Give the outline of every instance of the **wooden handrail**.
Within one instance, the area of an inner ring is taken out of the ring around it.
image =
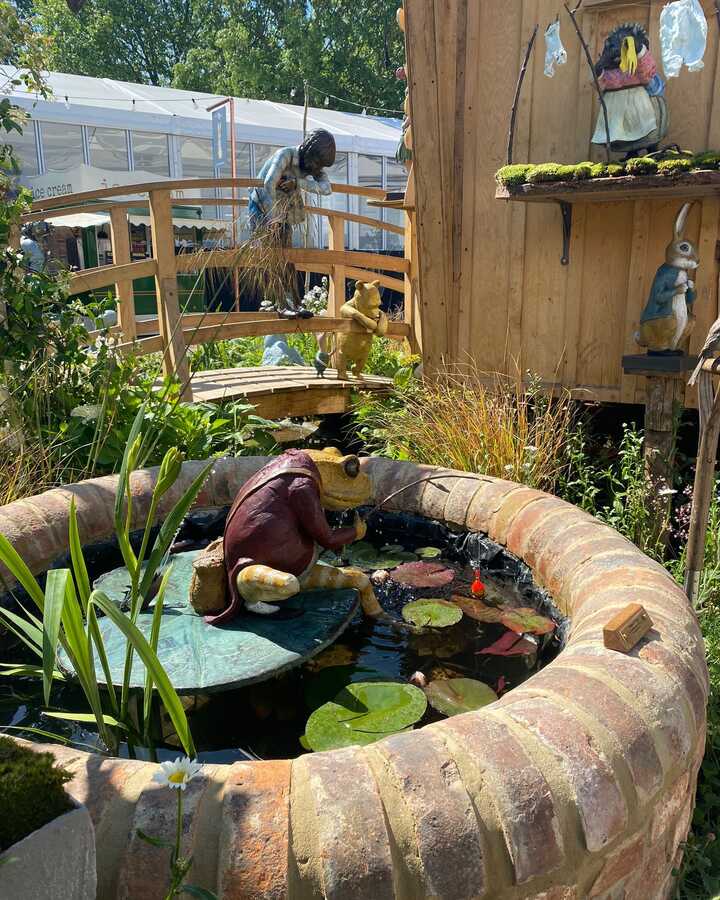
[[[330,250],[307,248],[292,248],[284,251],[284,257],[298,266],[302,264],[313,266],[326,267],[336,265],[354,266],[358,268],[375,269],[404,273],[409,272],[409,262],[403,258],[362,251]],[[176,258],[177,272],[189,272],[207,268],[232,268],[238,265],[239,250],[227,249],[178,254]]]
[[[67,205],[70,200],[73,205],[101,199],[153,192],[161,190],[174,192],[187,190],[191,191],[205,188],[258,187],[264,183],[258,179],[246,178],[195,178],[191,179],[180,179],[146,183],[122,185],[91,191],[33,201],[32,211],[56,209]],[[384,199],[386,193],[384,189],[336,183],[332,183],[332,190],[336,193],[363,196],[375,199]]]
[[[157,271],[157,263],[153,258],[120,265],[105,266],[83,270],[71,276],[69,292],[72,295],[94,290],[124,281],[155,275]]]
[[[95,202],[47,211],[32,212],[22,217],[23,224],[51,219],[55,217],[85,213],[113,211],[112,209],[149,208],[148,200],[140,199],[135,201],[120,201],[109,203]],[[315,215],[332,219],[336,218],[365,225],[395,234],[404,235],[405,231],[404,227],[380,220],[346,211],[306,206],[306,212],[311,215]],[[199,198],[195,200],[172,200],[173,207],[220,206],[238,206],[243,207],[248,205],[248,199],[216,198]],[[187,219],[188,227],[193,225],[192,219]]]

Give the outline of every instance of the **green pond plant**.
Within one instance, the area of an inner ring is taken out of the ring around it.
[[[143,408],[138,412],[124,453],[118,483],[114,513],[116,538],[130,577],[129,613],[125,613],[102,592],[92,589],[81,546],[75,505],[71,502],[69,532],[71,567],[49,570],[44,591],[7,539],[0,534],[0,559],[37,607],[37,614],[19,604],[24,616],[0,607],[0,621],[38,657],[40,666],[3,664],[0,675],[34,675],[42,678],[46,706],[50,704],[53,682],[71,677],[57,665],[60,650],[84,694],[91,712],[83,713],[49,709],[46,716],[80,722],[94,722],[101,740],[110,754],[116,755],[124,739],[132,756],[137,745],[146,746],[155,757],[151,729],[154,691],[165,708],[186,753],[194,755],[194,745],[184,708],[157,655],[164,595],[171,568],[165,566],[174,537],[197,496],[213,463],[208,462],[169,512],[152,543],[147,562],[143,565],[151,540],[152,528],[159,501],[175,483],[181,471],[181,456],[174,447],[167,451],[161,465],[146,518],[139,554],[135,554],[131,544],[132,502],[130,479],[142,441]],[[98,622],[98,615],[106,615],[127,639],[123,680],[118,690],[112,679],[104,640]],[[145,684],[137,708],[131,702],[130,680],[135,653],[146,667]],[[149,640],[135,624],[140,611],[151,602],[153,585],[159,572],[163,573],[156,596]]]

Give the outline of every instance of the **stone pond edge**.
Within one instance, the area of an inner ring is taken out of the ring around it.
[[[566,647],[549,666],[491,706],[365,747],[306,755],[295,760],[209,765],[187,791],[185,847],[195,858],[191,882],[216,891],[221,900],[301,898],[500,898],[510,900],[574,900],[623,896],[628,900],[664,900],[672,895],[674,876],[692,815],[697,774],[704,751],[708,678],[700,627],[684,593],[663,568],[608,526],[553,496],[504,480],[370,457],[362,466],[373,478],[377,500],[429,473],[438,477],[400,493],[386,508],[416,513],[487,534],[526,562],[572,623]],[[108,759],[54,745],[52,751],[76,775],[68,788],[89,809],[96,831],[99,899],[155,900],[166,883],[167,853],[136,838],[136,828],[154,834],[174,829],[174,797],[151,780],[156,767],[148,763]],[[56,489],[0,508],[0,529],[36,574],[66,552],[69,500],[75,498],[83,544],[111,537],[116,477],[110,476]],[[627,655],[603,648],[602,625],[632,600],[643,604],[655,624],[651,635]],[[196,505],[200,507],[229,505],[240,485],[267,461],[260,457],[218,459]],[[131,478],[137,526],[145,517],[157,470],[143,470]],[[157,514],[161,520],[202,465],[189,461]]]

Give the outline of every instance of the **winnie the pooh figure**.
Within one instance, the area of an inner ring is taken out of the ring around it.
[[[381,300],[378,288],[379,280],[366,283],[357,280],[355,295],[340,308],[340,317],[349,318],[361,326],[362,334],[356,331],[338,334],[336,339],[335,360],[339,379],[347,379],[349,370],[354,377],[361,379],[370,352],[373,336],[384,336],[388,329],[388,317],[380,308]]]

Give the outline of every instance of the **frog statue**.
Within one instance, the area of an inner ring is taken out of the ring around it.
[[[359,459],[333,448],[321,450],[288,450],[256,473],[239,491],[228,515],[223,538],[224,563],[230,604],[218,614],[205,616],[205,621],[213,625],[227,624],[244,608],[253,613],[270,614],[280,610],[275,604],[286,600],[303,590],[352,588],[359,592],[363,612],[371,618],[383,615],[367,574],[355,569],[318,565],[318,558],[323,549],[335,550],[364,537],[367,528],[356,512],[354,523],[346,527],[330,528],[324,510],[348,510],[369,502],[372,497],[372,484],[369,477],[360,471]]]

